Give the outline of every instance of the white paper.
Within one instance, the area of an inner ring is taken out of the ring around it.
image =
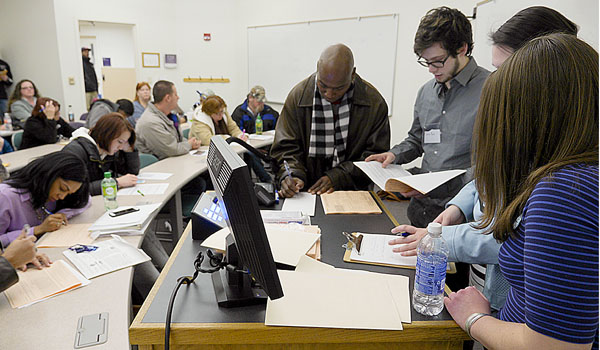
[[[389,287],[386,281],[381,278],[374,278],[367,274],[334,274],[306,273],[294,271],[285,271],[279,270],[279,275],[285,296],[279,299],[267,301],[265,324],[275,326],[319,327],[338,328],[396,330],[402,330],[401,320]]]
[[[138,175],[138,179],[145,180],[165,180],[169,178],[169,177],[173,175],[172,173],[152,172],[143,172]]]
[[[117,195],[136,195],[140,196],[144,195],[161,195],[165,193],[168,188],[169,184],[167,183],[153,183],[151,184],[139,184],[135,186],[126,188],[122,188],[118,190]]]
[[[275,261],[281,263],[292,266],[296,266],[301,257],[306,254],[320,237],[320,234],[271,226],[265,228],[270,247]],[[202,246],[223,251],[225,250],[226,237],[230,232],[229,228],[227,227],[216,232],[207,238],[202,242]]]
[[[424,194],[426,194],[443,184],[452,179],[466,172],[466,170],[448,170],[444,171],[428,173],[412,175],[410,177],[402,178],[402,182]]]
[[[113,210],[106,212],[90,226],[89,231],[93,232],[96,231],[119,230],[139,230],[143,227],[144,223],[150,219],[151,214],[161,206],[161,203],[156,203],[154,204],[131,206],[121,206]],[[129,208],[134,207],[139,209],[139,211],[115,217],[111,217],[109,213]]]
[[[315,216],[316,195],[305,192],[299,192],[291,198],[285,198],[282,208],[282,211],[299,211],[310,216]]]
[[[144,251],[129,244],[118,236],[113,235],[113,239],[93,244],[98,247],[95,251],[84,252],[78,253],[68,249],[62,252],[69,259],[85,277],[89,279],[108,273],[127,267],[139,264],[151,259]]]
[[[270,140],[274,137],[271,135],[267,135],[249,134],[249,139],[252,140]]]
[[[363,234],[363,238],[361,244],[361,254],[358,254],[356,247],[353,247],[350,257],[353,260],[368,262],[381,263],[402,266],[416,266],[416,256],[407,257],[392,251],[397,245],[389,245],[388,242],[399,237],[395,236],[382,234]]]
[[[385,189],[385,183],[388,179],[393,178],[407,177],[412,176],[409,172],[403,169],[401,165],[394,164],[390,164],[385,168],[382,167],[382,163],[375,161],[366,162],[364,161],[358,161],[353,164],[361,169],[381,190]]]

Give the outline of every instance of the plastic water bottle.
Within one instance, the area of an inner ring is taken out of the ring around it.
[[[257,115],[255,122],[255,130],[257,135],[262,135],[263,131],[263,121],[260,115]]]
[[[422,315],[433,316],[439,314],[444,308],[443,299],[447,264],[449,251],[446,243],[441,235],[442,231],[442,226],[438,223],[430,223],[427,228],[428,234],[420,242],[417,248],[417,259],[414,288],[413,293],[413,308]]]
[[[3,123],[5,127],[5,130],[9,130],[9,131],[13,129],[12,125],[12,121],[11,117],[9,113],[4,113],[4,116]]]
[[[114,209],[118,207],[117,198],[117,184],[115,179],[111,177],[111,172],[104,172],[104,179],[101,181],[102,193],[104,200],[104,204],[106,211]]]
[[[73,122],[75,120],[75,116],[73,111],[72,109],[72,105],[68,105],[68,118],[69,122]]]

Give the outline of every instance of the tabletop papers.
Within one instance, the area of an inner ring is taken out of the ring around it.
[[[69,247],[78,244],[90,244],[95,239],[90,236],[89,227],[92,225],[87,223],[85,224],[69,224],[62,227],[58,230],[44,234],[36,245],[38,248]]]
[[[382,214],[381,210],[371,195],[368,191],[336,191],[334,192],[320,195],[324,210],[326,215],[333,214]]]
[[[39,270],[33,267],[29,268],[24,272],[18,270],[19,282],[5,291],[8,300],[12,308],[22,308],[91,283],[78,272],[62,260],[58,260],[53,262],[50,267],[45,267]]]
[[[301,257],[306,254],[320,237],[320,233],[315,233],[315,228],[311,228],[306,230],[292,229],[284,226],[274,225],[265,225],[266,232],[270,247],[275,261],[281,263],[292,266],[296,266]],[[230,231],[228,226],[214,233],[202,242],[202,246],[225,251],[225,240]]]
[[[161,195],[165,193],[168,188],[169,184],[167,183],[154,183],[150,184],[138,184],[135,186],[124,188],[119,189],[117,193],[118,196],[125,195],[136,195],[140,196],[153,195]]]
[[[394,330],[402,330],[402,322],[410,323],[409,279],[405,276],[381,274],[363,271],[337,269],[307,257],[302,257],[295,271],[278,271],[284,292],[284,297],[276,300],[267,300],[265,325],[278,326],[317,327],[338,328]]]
[[[141,230],[146,223],[150,221],[152,213],[160,207],[161,203],[157,203],[153,204],[132,206],[121,206],[113,210],[106,212],[90,226],[89,230],[93,232],[100,231],[100,232],[104,231],[113,232],[122,231]],[[140,210],[124,215],[111,218],[110,213],[126,209],[134,207]]]
[[[165,180],[169,178],[169,177],[173,175],[172,173],[152,172],[145,172],[141,173],[137,176],[139,180]]]
[[[93,244],[98,248],[93,251],[86,251],[78,253],[71,250],[65,250],[63,253],[77,268],[85,277],[89,279],[124,268],[142,263],[151,259],[143,250],[137,248],[126,242],[120,236],[112,235],[113,239],[100,242]]]
[[[282,208],[282,211],[299,211],[310,216],[315,216],[316,195],[305,192],[299,192],[291,198],[285,198]]]
[[[416,256],[403,256],[399,253],[394,253],[393,248],[399,246],[397,245],[392,246],[388,244],[389,241],[399,237],[397,236],[381,234],[357,233],[363,235],[363,238],[361,242],[360,255],[354,246],[350,256],[351,260],[384,264],[399,266],[416,266]]]

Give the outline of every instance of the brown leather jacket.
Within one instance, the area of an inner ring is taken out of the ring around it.
[[[354,89],[346,148],[346,160],[332,168],[332,159],[308,157],[316,72],[295,86],[288,95],[276,127],[275,139],[271,149],[271,156],[278,160],[280,166],[286,159],[294,176],[302,179],[305,183],[304,190],[309,189],[322,175],[327,175],[331,180],[335,190],[346,190],[363,189],[372,182],[362,171],[353,165],[353,161],[363,160],[369,155],[388,151],[390,142],[390,130],[388,118],[388,108],[386,102],[376,88],[359,77],[356,73],[354,77]],[[285,168],[281,166],[278,173],[278,182],[285,176]]]

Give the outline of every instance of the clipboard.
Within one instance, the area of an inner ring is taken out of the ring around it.
[[[351,254],[353,246],[349,243],[347,243],[345,248],[345,252],[343,258],[344,262],[352,263],[356,263],[380,266],[399,268],[411,269],[415,270],[416,266],[399,265],[383,263],[371,262],[356,260],[351,259]],[[452,274],[456,273],[456,267],[454,262],[450,262],[447,267],[446,274]],[[353,232],[352,235],[356,236],[356,232]]]

